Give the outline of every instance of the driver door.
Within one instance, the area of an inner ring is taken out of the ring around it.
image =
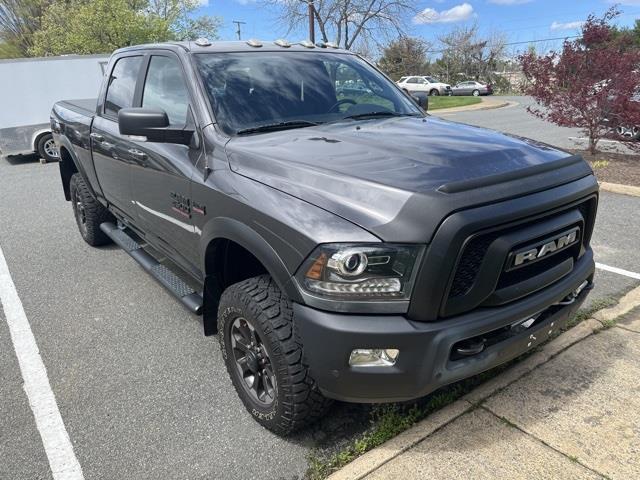
[[[192,221],[191,181],[199,157],[203,154],[201,145],[197,147],[170,143],[160,143],[148,141],[136,141],[135,147],[128,152],[131,166],[134,197],[138,217],[144,231],[153,235],[157,245],[173,254],[184,269],[193,270],[198,264],[198,237]],[[141,107],[165,110],[172,127],[189,127],[197,130],[191,111],[191,98],[180,59],[171,52],[159,51],[150,53],[144,66],[146,71],[142,88]]]

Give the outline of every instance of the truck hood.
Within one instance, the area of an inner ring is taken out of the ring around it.
[[[441,212],[519,195],[568,182],[567,175],[584,176],[592,172],[583,160],[568,162],[584,164],[577,173],[561,172],[567,165],[569,154],[544,144],[488,130],[429,117],[423,118],[397,117],[362,121],[348,121],[291,130],[236,137],[227,143],[227,154],[233,171],[280,190],[340,216],[366,229],[386,241],[427,241],[443,218]],[[390,227],[400,216],[403,225],[413,225],[402,232]],[[544,172],[545,178],[532,178]]]

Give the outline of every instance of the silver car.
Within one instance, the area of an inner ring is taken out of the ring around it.
[[[452,95],[471,95],[475,96],[486,95],[491,95],[493,92],[491,85],[475,81],[465,81],[458,84],[452,87]]]

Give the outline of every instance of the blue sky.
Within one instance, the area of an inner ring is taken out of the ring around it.
[[[416,7],[421,13],[413,20],[410,34],[430,40],[458,25],[468,24],[476,21],[483,32],[488,34],[495,31],[504,32],[509,42],[522,42],[578,34],[580,22],[591,12],[601,14],[614,3],[618,3],[623,13],[616,23],[623,25],[631,25],[636,18],[640,18],[640,0],[416,0]],[[286,36],[286,28],[278,23],[276,12],[266,8],[253,0],[202,0],[203,5],[201,12],[221,16],[224,22],[220,35],[223,40],[235,39],[235,26],[231,21],[236,20],[247,22],[242,27],[242,38],[273,39]],[[306,32],[300,31],[289,35],[289,40],[298,40],[306,37]],[[538,44],[545,48],[554,48],[562,42],[545,42]]]

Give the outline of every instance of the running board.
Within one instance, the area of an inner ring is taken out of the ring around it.
[[[100,225],[100,229],[137,262],[156,280],[162,285],[192,312],[198,315],[202,314],[203,304],[203,299],[201,295],[192,288],[167,267],[156,260],[153,256],[146,252],[140,244],[123,230],[112,223],[107,222]]]

